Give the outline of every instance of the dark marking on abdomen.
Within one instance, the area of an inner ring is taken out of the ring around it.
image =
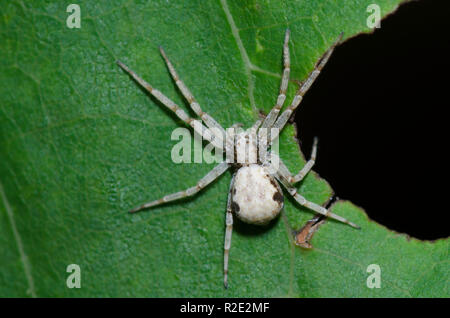
[[[235,212],[239,212],[240,210],[240,208],[238,204],[234,201],[232,201],[231,204],[232,210]]]
[[[273,200],[274,200],[280,203],[281,204],[283,203],[284,199],[283,195],[278,191],[276,191],[273,196]]]

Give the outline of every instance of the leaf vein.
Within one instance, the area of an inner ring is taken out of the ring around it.
[[[240,37],[238,28],[235,23],[230,11],[226,0],[221,0],[220,2],[223,10],[224,10],[228,23],[229,24],[234,38],[238,47],[242,59],[244,63],[245,72],[247,76],[248,88],[248,95],[250,102],[251,107],[255,114],[257,113],[256,105],[254,97],[254,81],[251,74],[252,68],[252,64],[249,59],[247,52]]]
[[[33,298],[36,298],[37,296],[31,271],[31,266],[28,258],[25,252],[22,240],[19,232],[18,232],[11,206],[10,206],[5,193],[2,183],[0,181],[0,196],[4,205],[6,213],[10,223],[13,234],[15,239],[22,263],[23,263],[26,279],[28,283],[29,288],[28,292],[30,293]]]

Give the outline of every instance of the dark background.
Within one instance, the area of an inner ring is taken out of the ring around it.
[[[329,182],[339,198],[348,200],[365,209],[370,218],[396,231],[408,234],[416,238],[432,240],[449,236],[448,215],[448,196],[450,179],[448,175],[448,130],[449,125],[450,73],[450,0],[422,0],[404,4],[393,14],[381,21],[381,27],[372,34],[363,34],[349,40],[339,46],[315,83],[305,97],[295,117],[303,151],[308,159],[314,135],[319,137],[318,156],[314,170]]]

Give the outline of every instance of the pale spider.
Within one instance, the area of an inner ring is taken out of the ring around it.
[[[227,159],[220,163],[201,179],[192,187],[182,191],[167,195],[157,200],[142,205],[130,211],[135,212],[167,202],[193,195],[204,188],[230,168],[236,169],[232,177],[228,197],[226,217],[226,225],[224,249],[224,285],[228,288],[228,260],[232,234],[233,214],[246,223],[264,225],[276,217],[283,207],[284,198],[277,180],[285,187],[288,192],[299,204],[319,213],[347,224],[358,229],[357,225],[315,203],[309,201],[299,194],[293,184],[302,180],[315,164],[317,145],[317,138],[314,142],[310,160],[304,166],[294,177],[278,156],[278,168],[274,171],[269,169],[272,161],[276,155],[267,151],[277,137],[328,60],[336,46],[342,38],[342,33],[338,39],[318,61],[309,76],[300,86],[290,106],[278,116],[286,98],[286,92],[288,84],[290,71],[289,39],[290,31],[286,30],[283,49],[284,68],[279,93],[276,104],[265,118],[257,121],[249,130],[235,134],[233,129],[225,129],[215,120],[201,109],[191,93],[180,79],[171,63],[162,48],[159,48],[174,81],[194,112],[203,120],[207,127],[197,120],[190,117],[172,101],[141,78],[121,62],[117,60],[117,64],[166,107],[172,111],[183,121],[191,126],[201,136],[212,143],[219,149],[226,150]],[[234,156],[246,159],[234,164]],[[232,160],[227,156],[232,153]]]

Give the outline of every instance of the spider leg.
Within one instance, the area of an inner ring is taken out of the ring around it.
[[[290,184],[294,184],[302,180],[309,172],[312,168],[315,163],[316,156],[317,152],[317,145],[318,141],[317,136],[314,140],[313,146],[310,158],[306,163],[302,169],[294,176],[292,175],[287,167],[279,157],[276,159],[279,160],[279,172]],[[272,156],[277,156],[276,154],[272,153],[269,154]]]
[[[268,128],[272,127],[285,101],[286,97],[286,91],[288,86],[290,71],[290,62],[289,47],[288,45],[289,41],[290,31],[291,30],[287,29],[285,35],[284,43],[283,48],[283,63],[284,67],[279,93],[276,104],[265,118],[261,126],[261,128],[258,133],[258,138],[259,146],[258,144],[259,154],[260,158],[264,156],[263,151],[267,149],[268,139]]]
[[[228,288],[228,267],[229,253],[231,245],[232,231],[233,224],[232,205],[232,191],[234,183],[235,175],[233,175],[230,185],[230,189],[229,191],[227,204],[226,221],[226,227],[224,243],[224,284],[225,288]]]
[[[331,212],[323,207],[315,203],[311,202],[307,200],[297,192],[297,189],[288,182],[285,177],[278,173],[274,175],[283,185],[291,195],[299,204],[308,208],[327,217],[334,219],[358,229],[360,229],[360,227],[344,218]]]
[[[290,72],[290,59],[288,42],[289,42],[290,31],[291,30],[287,29],[285,35],[284,43],[283,48],[283,61],[284,67],[279,93],[276,104],[269,113],[265,119],[262,125],[263,128],[271,127],[275,121],[283,105],[286,98],[286,92],[288,85],[289,78]]]
[[[171,75],[177,86],[190,105],[190,106],[194,111],[206,124],[214,133],[214,128],[221,133],[215,137],[222,138],[225,136],[225,131],[223,127],[215,120],[211,116],[205,112],[203,112],[200,106],[192,94],[184,83],[180,79],[175,69],[165,53],[164,48],[160,47],[161,54],[165,61]]]
[[[260,120],[257,120],[250,129],[251,130],[251,134],[256,135],[257,132],[262,123],[262,122],[261,118]]]
[[[300,204],[316,212],[344,223],[349,225],[355,228],[360,229],[360,227],[344,218],[331,212],[323,207],[315,203],[311,202],[307,200],[297,192],[297,190],[289,180],[294,178],[290,173],[286,166],[278,156],[279,164],[279,169],[274,173],[274,177],[281,182],[294,199]],[[270,152],[270,156],[277,156],[276,154]],[[267,162],[264,164],[268,164]]]
[[[301,86],[297,92],[291,104],[278,118],[272,127],[278,129],[278,134],[271,136],[271,140],[275,139],[283,128],[289,119],[293,112],[298,106],[302,100],[304,96],[318,76],[325,65],[329,59],[335,48],[339,43],[342,39],[343,33],[341,33],[337,40],[325,53],[318,61],[314,69],[306,80]]]
[[[235,131],[235,124],[231,127],[226,129],[225,152],[226,150],[226,162],[229,163],[234,163],[235,157],[234,145]]]
[[[218,139],[215,135],[198,120],[196,120],[190,117],[177,105],[171,100],[158,90],[153,88],[152,86],[141,78],[133,71],[120,61],[117,61],[117,64],[126,72],[137,82],[143,87],[153,96],[165,106],[172,111],[184,122],[188,124],[202,137],[210,142],[219,149],[223,149],[223,142],[222,138]]]
[[[318,139],[319,138],[315,137],[313,143],[313,145],[311,153],[310,158],[306,163],[304,167],[294,176],[289,181],[292,183],[296,183],[300,181],[307,175],[314,165],[315,163],[317,152],[317,147]]]
[[[194,195],[195,194],[204,188],[221,175],[229,168],[229,164],[225,162],[222,162],[211,170],[211,171],[198,181],[196,185],[185,190],[170,194],[163,197],[159,199],[142,205],[128,212],[132,213],[137,212],[143,209],[155,206],[172,201],[182,198]]]

